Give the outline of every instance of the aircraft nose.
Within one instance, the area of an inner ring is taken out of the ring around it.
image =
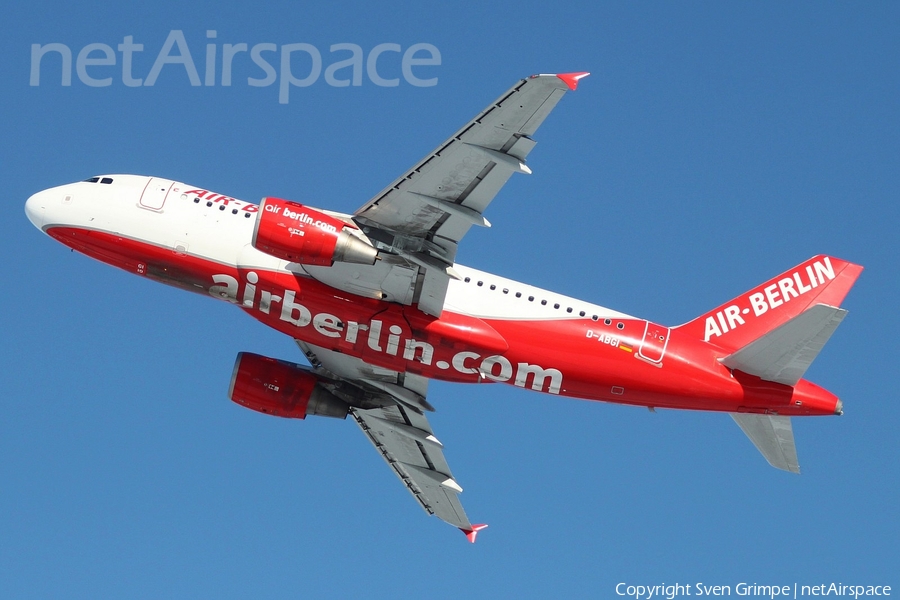
[[[42,229],[46,202],[43,197],[43,192],[32,195],[25,203],[25,212],[28,218],[36,228]]]

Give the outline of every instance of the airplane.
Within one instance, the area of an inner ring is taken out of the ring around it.
[[[503,383],[553,395],[647,407],[728,412],[769,463],[778,469],[800,473],[790,417],[842,414],[842,403],[834,394],[802,378],[806,370],[848,312],[840,306],[863,267],[825,254],[812,258],[684,324],[671,327],[455,263],[458,245],[472,226],[491,227],[483,212],[513,173],[532,173],[525,160],[536,144],[532,136],[556,104],[589,73],[538,74],[522,79],[463,127],[351,215],[268,196],[256,204],[169,179],[123,174],[103,175],[37,192],[26,201],[25,212],[35,226],[69,248],[137,275],[234,304],[250,316],[295,340],[310,366],[249,353],[237,354],[227,396],[244,407],[278,417],[301,419],[311,416],[352,418],[425,511],[462,530],[471,543],[486,525],[470,523],[458,497],[462,490],[426,417],[435,409],[427,398],[429,379],[463,383]]]

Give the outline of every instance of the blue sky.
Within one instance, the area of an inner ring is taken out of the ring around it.
[[[0,392],[0,588],[4,597],[570,597],[614,597],[616,583],[811,584],[837,582],[900,587],[896,365],[900,143],[900,11],[896,4],[497,2],[478,6],[420,3],[239,4],[158,2],[149,4],[38,2],[0,7],[2,223],[2,385]],[[845,304],[851,313],[806,375],[843,398],[844,417],[794,419],[803,476],[772,470],[726,415],[646,410],[543,396],[503,385],[432,384],[433,426],[444,443],[471,519],[491,524],[475,545],[415,505],[352,423],[319,419],[296,423],[252,413],[225,398],[234,357],[241,350],[300,361],[293,343],[226,305],[134,277],[76,254],[37,232],[23,215],[23,203],[35,191],[100,173],[125,172],[170,177],[253,202],[269,194],[351,213],[524,75],[583,70],[592,72],[544,123],[529,161],[534,175],[514,177],[487,211],[494,228],[470,232],[460,250],[460,262],[667,324],[682,323],[817,253],[829,253],[867,267]],[[124,86],[121,65],[87,67],[94,78],[113,77],[109,87],[87,87],[73,70],[72,86],[61,87],[58,57],[44,59],[39,86],[29,86],[31,44],[65,43],[75,57],[87,44],[119,45],[129,35],[145,49],[134,57],[133,76],[145,78],[171,30],[182,30],[202,80],[206,42],[225,44],[311,44],[323,55],[323,76],[279,103],[279,86],[249,86],[263,71],[236,57],[232,86],[192,86],[182,66],[166,65],[153,87]],[[401,79],[396,87],[332,87],[324,81],[332,44],[354,43],[367,52],[381,43],[432,44],[442,63],[419,71],[438,84],[419,88],[403,80],[398,53],[386,53],[380,76]]]

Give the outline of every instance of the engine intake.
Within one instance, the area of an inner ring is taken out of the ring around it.
[[[349,411],[348,405],[322,386],[320,379],[307,368],[291,363],[255,354],[242,352],[238,354],[231,379],[228,396],[233,401],[245,407],[262,413],[280,417],[305,419],[306,416],[313,415],[345,419]]]
[[[267,197],[262,200],[253,232],[252,245],[259,250],[287,261],[316,266],[330,266],[337,262],[374,265],[378,251],[368,243],[345,230],[346,224],[338,219],[301,204],[277,198]]]

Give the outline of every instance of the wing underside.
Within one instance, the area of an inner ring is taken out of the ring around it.
[[[440,317],[450,277],[456,276],[453,266],[459,242],[473,225],[490,226],[482,214],[513,173],[532,173],[524,162],[536,143],[531,137],[567,90],[575,88],[579,79],[588,73],[562,75],[537,75],[521,80],[438,147],[356,211],[353,218],[368,238],[379,249],[382,260],[370,267],[337,264],[333,267],[302,267],[313,277],[341,289],[418,307],[427,314]]]
[[[434,435],[425,417],[406,407],[396,405],[392,407],[365,410],[353,409],[350,413],[384,459],[425,511],[463,530],[471,530],[471,526],[457,495],[463,490],[453,478],[442,451],[442,446]]]
[[[404,374],[370,365],[359,359],[297,341],[298,345],[320,375],[336,383],[333,391],[350,404],[352,417],[391,469],[399,478],[425,511],[462,530],[473,539],[477,527],[470,523],[458,497],[462,489],[453,477],[443,451],[443,446],[434,434],[425,414],[433,409],[425,399],[428,380],[411,374]]]

